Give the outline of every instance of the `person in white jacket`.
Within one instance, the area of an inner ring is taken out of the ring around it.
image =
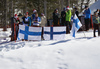
[[[47,26],[47,20],[46,16],[42,13],[41,14],[41,22],[40,26],[43,27]]]
[[[43,27],[47,26],[47,20],[46,16],[42,13],[41,14],[41,22],[40,26]],[[44,40],[43,33],[44,33],[43,29],[45,28],[42,28],[42,30],[41,39]]]

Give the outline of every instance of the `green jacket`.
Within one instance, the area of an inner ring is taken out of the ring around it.
[[[93,23],[98,24],[100,23],[100,18],[99,17],[95,17],[94,15],[93,19]]]
[[[71,10],[70,10],[66,12],[66,21],[71,21]]]

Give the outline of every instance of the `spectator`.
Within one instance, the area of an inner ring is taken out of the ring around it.
[[[98,10],[97,8],[96,13],[99,14],[99,9]]]
[[[100,9],[98,15],[100,18]]]
[[[11,27],[12,29],[11,40],[12,41],[16,40],[17,38],[18,34],[19,26],[20,21],[17,14],[15,14],[14,17],[11,18]],[[16,39],[15,38],[14,36],[16,35]],[[13,33],[16,32],[16,34]]]
[[[19,17],[20,23],[21,25],[23,20],[22,19],[22,14],[20,12],[18,16]]]
[[[42,12],[41,15],[41,22],[40,26],[43,27],[45,27],[47,25],[47,21],[46,17]],[[43,28],[42,29],[41,39],[44,40],[43,33],[44,33]]]
[[[69,10],[69,6],[67,6],[66,11],[66,33],[70,33],[71,25],[70,21],[71,23],[71,13],[72,15],[70,8]]]
[[[65,10],[66,12],[66,8],[63,8],[63,11],[61,13],[61,25],[64,26],[65,26],[66,20],[65,21],[66,14]]]
[[[40,16],[39,18],[38,16],[38,12],[37,14],[36,12],[35,17],[33,20],[33,26],[40,26],[41,20]]]
[[[47,21],[46,17],[42,12],[41,15],[41,25],[40,23],[41,27],[45,27],[47,23]]]
[[[75,8],[75,13],[77,16],[78,18],[79,16],[79,12],[76,6]]]
[[[52,25],[57,26],[60,25],[58,23],[60,16],[58,12],[58,9],[55,9],[53,13],[53,22],[54,24]]]
[[[19,18],[17,14],[15,14],[14,19],[15,27],[16,35],[16,39],[18,35],[19,26],[20,22]]]
[[[97,28],[98,31],[98,35],[100,36],[100,29],[99,31],[100,20],[99,15],[98,17],[97,12],[94,12],[93,22],[94,30],[94,37],[96,37],[95,33]]]
[[[21,18],[23,19],[22,23],[26,26],[31,26],[31,18],[29,17],[29,13],[27,11],[24,17]]]
[[[33,9],[32,20],[35,18],[35,14],[38,12],[34,9]]]
[[[90,22],[91,14],[91,10],[87,7],[89,6],[85,6],[85,10],[83,14],[85,15],[85,27],[86,31],[88,31],[90,27]]]

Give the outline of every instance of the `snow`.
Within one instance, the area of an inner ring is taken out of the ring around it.
[[[9,35],[10,37],[11,34],[11,28],[8,28],[7,31],[4,32],[2,28],[0,28],[0,42],[9,41],[10,41]]]
[[[89,30],[88,32],[79,32],[76,34],[76,38],[74,39],[73,40],[69,34],[66,35],[66,40],[62,40],[56,41],[52,40],[48,41],[23,41],[13,42],[5,43],[0,45],[0,69],[100,69],[100,44],[99,46],[100,41],[100,37],[93,38],[93,30]],[[7,31],[10,32],[10,29]],[[4,33],[6,34],[6,32],[1,32]],[[97,36],[97,31],[96,34]],[[85,33],[85,35],[83,34]]]

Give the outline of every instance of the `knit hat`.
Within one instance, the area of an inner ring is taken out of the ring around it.
[[[41,13],[42,16],[45,16],[43,15],[45,14]]]
[[[66,7],[62,8],[65,10],[63,11],[66,11]]]
[[[33,13],[38,12],[34,9],[33,9]]]
[[[66,9],[69,9],[69,7],[68,5]]]
[[[28,14],[30,13],[26,12],[27,15],[30,15]]]
[[[18,18],[18,16],[19,15],[15,14],[14,18]]]
[[[86,8],[88,8],[87,4],[85,7]]]

